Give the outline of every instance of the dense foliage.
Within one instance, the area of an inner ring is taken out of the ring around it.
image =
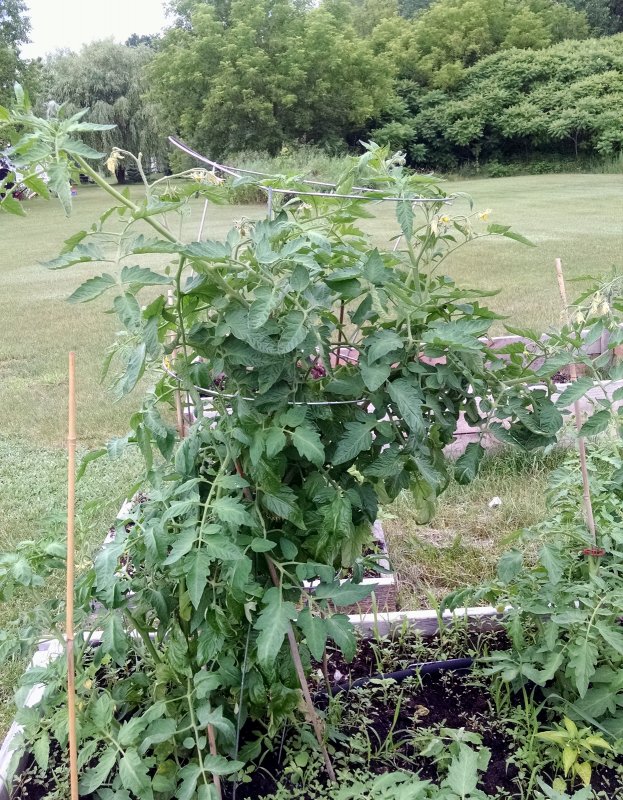
[[[171,128],[214,155],[243,148],[276,152],[285,142],[308,141],[330,144],[354,143],[364,134],[367,121],[377,116],[391,90],[391,65],[382,54],[375,55],[350,24],[341,22],[323,6],[309,10],[289,0],[236,0],[226,8],[226,25],[219,5],[195,4],[184,23],[167,32],[150,71],[151,91]]]
[[[623,31],[623,5],[620,0],[565,0],[569,5],[577,10],[585,13],[587,17],[588,21],[595,33],[602,35],[609,35]]]
[[[162,37],[133,35],[123,46],[106,40],[85,47],[79,54],[65,52],[49,57],[39,81],[37,65],[20,65],[16,52],[28,29],[18,0],[7,0],[5,13],[13,21],[3,27],[12,40],[0,56],[0,84],[7,89],[18,74],[30,84],[41,112],[52,102],[66,103],[69,113],[89,105],[96,120],[117,125],[124,148],[145,154],[147,164],[166,168],[167,134],[176,134],[215,158],[247,151],[276,155],[283,149],[309,144],[345,154],[368,138],[404,150],[411,165],[446,169],[498,159],[540,159],[544,165],[558,158],[611,158],[621,151],[615,123],[620,110],[620,40],[610,35],[622,29],[622,10],[616,0],[340,0],[260,0],[175,0],[169,4],[171,25]],[[113,140],[105,133],[91,136],[90,145],[109,150]],[[575,70],[579,80],[569,86],[570,70]],[[124,164],[119,162],[116,176],[124,180]],[[583,41],[580,51],[570,41]]]
[[[427,153],[427,160],[448,165],[463,159],[503,158],[516,153],[542,152],[595,153],[607,156],[620,154],[623,141],[620,122],[623,103],[623,35],[577,42],[566,42],[535,53],[513,49],[490,56],[466,71],[460,86],[453,92],[432,92],[417,99],[418,110],[413,119],[414,145]]]
[[[407,150],[412,159],[435,163],[438,153],[420,146],[418,114],[423,94],[432,88],[454,89],[461,83],[466,69],[482,58],[508,48],[541,49],[564,39],[584,39],[590,31],[585,15],[553,0],[494,0],[441,0],[408,10],[393,0],[326,0],[318,6],[286,0],[265,0],[261,4],[240,0],[231,3],[177,2],[175,25],[164,37],[151,70],[152,92],[164,111],[170,128],[215,155],[249,149],[276,153],[285,143],[304,142],[333,146],[354,145],[373,127],[376,139]]]

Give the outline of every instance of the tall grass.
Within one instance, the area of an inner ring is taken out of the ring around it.
[[[284,148],[281,153],[275,156],[260,152],[244,151],[228,156],[224,161],[231,166],[266,173],[270,175],[288,175],[303,176],[307,179],[334,182],[337,178],[348,166],[350,158],[347,154],[332,154],[325,150],[311,146],[301,146],[291,149]],[[232,188],[231,201],[239,204],[250,203],[262,203],[266,201],[266,193],[251,185]]]

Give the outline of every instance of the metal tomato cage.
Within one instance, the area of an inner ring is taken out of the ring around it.
[[[431,203],[449,203],[448,198],[426,198],[417,196],[403,197],[386,196],[383,189],[375,189],[367,187],[353,186],[353,190],[358,194],[345,194],[323,191],[302,191],[295,189],[283,189],[264,185],[260,183],[258,187],[267,193],[268,217],[272,218],[273,194],[292,195],[299,197],[317,197],[360,200],[375,202],[387,201],[392,202]],[[225,165],[210,159],[204,156],[176,137],[169,136],[168,141],[181,151],[201,162],[232,177],[240,178],[246,175],[273,180],[279,177],[266,173]],[[338,188],[336,184],[328,182],[304,179],[300,182],[305,185],[323,187],[327,189],[333,189]]]

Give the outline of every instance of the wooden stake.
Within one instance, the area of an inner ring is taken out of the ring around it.
[[[211,755],[216,756],[219,754],[216,746],[216,740],[213,724],[208,724],[207,729],[209,747]],[[218,800],[222,800],[222,791],[220,779],[219,775],[213,774],[212,776],[215,789]]]
[[[287,633],[291,654],[304,698],[307,714],[312,725],[323,756],[326,772],[331,782],[336,782],[336,775],[327,749],[324,740],[324,730],[323,725],[314,707],[306,678],[295,635],[291,623],[288,623]],[[279,588],[280,582],[274,565],[269,556],[265,554],[266,560],[272,581],[275,587]]]
[[[592,504],[587,464],[586,447],[585,437],[578,436],[578,446],[583,486],[583,495],[585,516],[586,522],[593,544],[596,544],[596,532]],[[571,324],[564,277],[561,258],[556,258],[555,265],[560,295],[563,305],[563,309],[568,323]],[[582,413],[579,399],[574,402],[574,412],[576,427],[579,433],[582,426]],[[572,363],[569,367],[571,381],[578,380],[576,364]]]
[[[75,523],[76,430],[75,364],[75,353],[70,351],[69,356],[68,428],[68,438],[67,442],[68,456],[67,536],[66,593],[66,646],[67,668],[68,720],[70,775],[70,800],[79,800],[77,754],[75,675],[74,646],[74,613]]]

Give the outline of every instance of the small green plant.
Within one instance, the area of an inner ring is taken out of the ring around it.
[[[554,746],[555,756],[561,764],[565,777],[579,778],[585,786],[589,786],[591,782],[592,770],[592,763],[601,763],[600,752],[612,751],[612,747],[602,736],[595,734],[591,728],[587,727],[579,728],[573,720],[565,716],[563,720],[563,725],[551,730],[539,732],[537,736],[540,740],[550,743]]]
[[[491,754],[489,749],[483,746],[480,734],[462,728],[458,729],[441,727],[438,732],[429,731],[413,735],[412,741],[421,756],[431,758],[441,771],[446,772],[454,759],[460,756],[462,745],[474,745],[478,750],[478,770],[486,770]]]

